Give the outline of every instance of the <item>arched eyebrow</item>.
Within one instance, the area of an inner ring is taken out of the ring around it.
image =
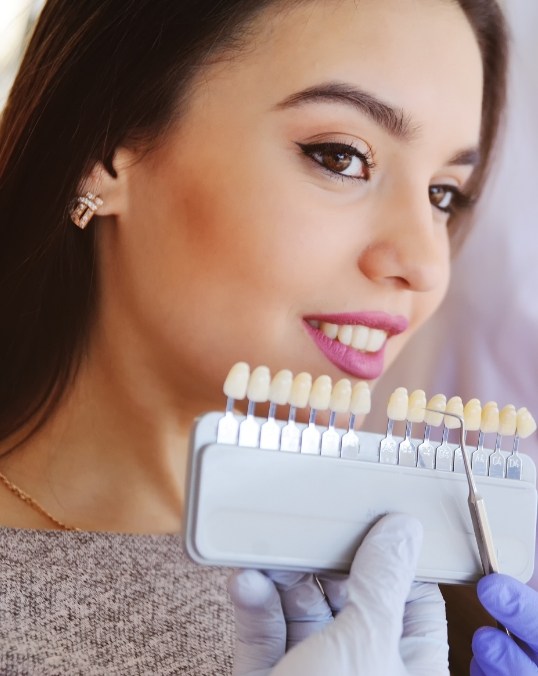
[[[277,104],[276,109],[283,109],[321,101],[325,101],[350,105],[369,118],[394,138],[408,142],[419,136],[420,132],[420,125],[411,118],[402,108],[396,107],[383,101],[376,96],[347,83],[332,81],[310,87],[292,94]],[[472,147],[459,152],[448,161],[447,166],[462,165],[476,166],[480,161],[480,154],[478,148]]]
[[[417,136],[420,129],[419,124],[413,124],[412,119],[400,108],[394,107],[375,96],[350,84],[339,82],[329,82],[313,86],[292,94],[276,105],[278,109],[293,107],[320,101],[326,101],[350,105],[369,118],[392,136],[402,140],[408,141]]]

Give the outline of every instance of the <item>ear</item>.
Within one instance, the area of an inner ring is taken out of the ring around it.
[[[115,152],[110,169],[101,162],[97,162],[79,186],[79,194],[84,195],[89,192],[99,197],[103,202],[96,213],[100,216],[117,216],[124,213],[127,202],[127,176],[128,168],[136,161],[133,153],[121,147]]]

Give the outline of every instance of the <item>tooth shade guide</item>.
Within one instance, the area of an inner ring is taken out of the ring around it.
[[[389,505],[404,511],[417,503],[419,507],[418,517],[427,519],[425,533],[455,533],[466,542],[461,552],[473,562],[471,569],[476,576],[458,582],[471,582],[481,575],[475,549],[469,550],[468,542],[472,542],[472,529],[465,505],[467,494],[466,477],[416,468],[381,466],[374,467],[362,461],[362,450],[369,451],[371,445],[380,436],[361,431],[361,454],[358,462],[317,456],[290,458],[289,454],[248,449],[229,449],[217,446],[200,455],[200,463],[212,457],[220,465],[230,459],[234,472],[224,473],[212,472],[215,479],[212,484],[202,484],[205,493],[212,501],[204,512],[198,509],[196,503],[190,513],[191,523],[203,525],[215,514],[219,515],[215,528],[216,542],[221,542],[223,550],[229,550],[229,538],[219,540],[220,515],[228,514],[231,535],[244,524],[251,523],[255,546],[259,520],[253,518],[260,503],[258,499],[260,495],[266,495],[261,520],[266,523],[265,515],[270,519],[274,513],[275,498],[281,507],[277,510],[280,522],[270,522],[264,533],[273,533],[273,539],[268,538],[268,546],[280,556],[281,530],[291,532],[287,540],[293,545],[296,541],[295,532],[304,533],[306,545],[326,535],[322,547],[317,547],[322,556],[315,561],[323,561],[324,551],[331,552],[334,545],[330,544],[348,521],[355,503],[362,510],[356,523],[360,524],[362,516],[374,520],[377,514],[384,513]],[[522,496],[521,487],[508,479],[498,480],[486,477],[476,482],[483,489],[487,505],[494,504],[493,514],[489,515],[495,541],[499,541],[499,559],[505,573],[506,554],[520,548],[512,546],[514,530],[520,523],[529,521],[526,516],[531,510],[533,520],[537,511],[514,506],[510,496]],[[216,508],[213,498],[221,482],[226,481],[229,473],[239,478],[239,483],[230,486],[232,499],[237,496],[236,502],[221,501]],[[445,570],[447,558],[453,551],[453,547],[443,548],[436,537],[427,541],[440,568]],[[523,480],[531,484],[535,500],[534,468],[526,456],[522,456],[524,463]],[[525,544],[524,558],[534,555],[534,526],[533,522],[529,547]],[[457,495],[461,498],[461,508],[455,518],[452,510],[446,511],[446,506],[454,503]],[[250,487],[251,501],[243,502],[244,492],[236,488],[241,485]],[[303,482],[309,502],[306,506],[297,493]],[[205,530],[196,533],[189,541],[196,545],[207,534]],[[199,438],[193,445],[196,449],[211,443],[213,439]],[[250,567],[258,560],[245,558],[238,563]],[[421,500],[421,487],[428,487],[428,500]],[[323,496],[327,497],[324,486],[330,489],[330,498],[322,504],[318,502]],[[202,473],[193,476],[191,487],[196,488]],[[276,558],[262,562],[265,569],[270,569]],[[296,561],[305,552],[304,547],[300,552],[292,551]],[[203,471],[213,465],[194,463]],[[241,508],[244,519],[239,525],[235,520],[235,513],[241,518]],[[452,560],[459,566],[460,554],[459,550]],[[287,496],[286,509],[282,509],[282,495]],[[371,494],[380,496],[384,492],[378,501],[370,501]],[[235,566],[233,561],[221,562],[221,565]],[[465,514],[466,518],[463,529],[461,517]],[[430,559],[427,567],[429,571],[436,567],[430,565]],[[323,532],[318,531],[318,524],[325,528]],[[243,458],[252,458],[242,463]],[[346,499],[346,507],[341,503]],[[311,528],[305,525],[310,521]]]
[[[361,435],[355,431],[355,415],[368,413],[371,405],[368,382],[358,382],[352,387],[349,379],[343,378],[333,386],[328,376],[318,377],[313,385],[311,375],[303,372],[294,378],[289,370],[284,370],[271,380],[268,367],[259,367],[250,372],[246,363],[237,363],[235,370],[243,373],[243,387],[245,374],[249,373],[247,388],[249,403],[246,418],[234,413],[228,397],[227,413],[220,417],[217,427],[217,437],[220,443],[232,443],[275,450],[284,449],[327,455],[334,457],[340,456],[411,467],[416,463],[419,468],[432,468],[459,473],[463,470],[463,456],[458,445],[448,443],[449,429],[460,425],[451,425],[449,413],[453,412],[464,417],[478,418],[479,400],[471,400],[463,407],[460,397],[452,397],[447,403],[445,395],[436,395],[426,404],[435,408],[433,418],[439,417],[444,423],[441,441],[436,447],[430,441],[432,426],[424,412],[424,439],[412,439],[412,424],[421,418],[419,402],[424,403],[425,393],[417,389],[408,396],[406,388],[396,388],[387,407],[394,419],[388,420],[386,437],[382,438],[373,456],[368,444],[364,453],[361,448]],[[512,405],[506,405],[500,413],[495,402],[488,402],[480,411],[480,428],[476,449],[471,455],[473,474],[502,478],[521,479],[521,459],[518,454],[519,436],[528,436],[536,430],[536,423],[526,408],[516,410]],[[307,405],[310,411],[310,425],[297,424],[295,420],[297,407],[293,403],[303,403],[308,392]],[[290,404],[288,424],[276,419],[276,406],[285,404],[287,393]],[[351,410],[347,432],[335,426],[336,413],[343,414],[347,406]],[[255,417],[254,405],[266,401],[271,402],[266,420]],[[330,416],[327,427],[314,423],[317,410],[328,409]],[[394,422],[406,420],[406,430],[402,438],[394,436]],[[497,430],[493,452],[484,446],[484,436]],[[513,436],[512,452],[501,451],[502,436]],[[234,381],[230,374],[225,388],[229,395]],[[303,432],[309,428],[316,441],[309,444],[308,435]],[[288,383],[279,394],[277,384],[280,379]],[[432,466],[432,445],[437,453],[436,461]],[[234,435],[240,421],[239,438]],[[512,435],[516,416],[516,434]],[[406,419],[403,411],[407,399]],[[256,434],[262,426],[263,435]],[[235,389],[234,394],[243,394]]]

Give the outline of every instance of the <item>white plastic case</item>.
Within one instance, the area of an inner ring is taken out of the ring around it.
[[[354,554],[364,535],[380,516],[390,512],[404,512],[418,517],[424,526],[424,540],[417,571],[417,580],[447,583],[470,583],[483,575],[467,502],[468,485],[464,474],[346,459],[243,447],[215,443],[217,424],[223,413],[214,411],[199,418],[193,429],[187,490],[185,537],[187,552],[198,563],[223,566],[312,571],[348,571]],[[523,463],[522,480],[475,477],[477,487],[485,501],[500,570],[524,582],[530,579],[534,567],[537,501],[535,464],[528,456],[520,453]],[[374,455],[383,435],[358,431],[363,457]]]

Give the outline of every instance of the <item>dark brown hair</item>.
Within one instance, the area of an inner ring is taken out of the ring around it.
[[[97,160],[113,174],[112,157],[118,145],[155,143],[187,100],[189,85],[207,58],[229,49],[239,49],[250,21],[274,0],[88,0],[48,0],[35,28],[4,111],[0,127],[0,316],[3,322],[0,334],[0,439],[6,439],[32,421],[43,420],[61,398],[81,359],[95,304],[93,228],[81,232],[69,222],[68,209],[81,181]],[[503,17],[494,0],[458,0],[475,32],[482,54],[485,76],[481,147],[482,161],[474,176],[474,192],[478,194],[483,184],[504,103],[506,62],[506,39]]]

